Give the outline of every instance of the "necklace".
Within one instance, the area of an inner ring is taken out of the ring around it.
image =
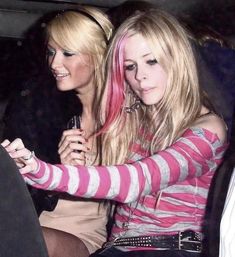
[[[85,158],[85,165],[88,166],[93,165],[95,163],[96,157],[96,152],[91,149],[90,151],[86,153]]]
[[[96,138],[95,139],[93,135],[90,139],[90,151],[88,152],[86,152],[85,157],[85,165],[88,166],[95,164],[96,159],[97,155],[97,153],[95,149],[96,147],[96,142],[93,142],[97,139]]]
[[[136,210],[139,203],[139,200],[137,200],[134,207],[132,209],[132,203],[130,203],[130,206],[128,215],[127,220],[122,223],[122,228],[125,232],[126,233],[129,228],[131,219],[133,218],[133,215],[135,211]]]

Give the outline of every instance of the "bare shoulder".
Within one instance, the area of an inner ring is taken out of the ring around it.
[[[209,113],[211,114],[204,115],[198,119],[197,119],[193,125],[195,127],[200,127],[206,129],[215,134],[216,134],[222,143],[226,142],[227,138],[227,127],[224,121],[217,115],[213,113]]]

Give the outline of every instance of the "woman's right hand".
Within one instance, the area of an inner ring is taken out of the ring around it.
[[[60,159],[62,164],[73,165],[85,165],[85,153],[89,151],[89,148],[86,146],[87,142],[86,138],[84,136],[84,131],[80,129],[70,129],[64,131],[61,139],[58,146],[58,152],[60,156]]]
[[[18,167],[21,174],[23,174],[35,171],[37,170],[38,166],[37,162],[34,155],[34,152],[31,151],[26,148],[25,147],[22,140],[19,137],[11,142],[8,140],[7,139],[2,142],[1,144],[5,149],[11,157],[16,163],[17,167]]]

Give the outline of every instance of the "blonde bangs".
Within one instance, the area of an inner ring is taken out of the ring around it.
[[[56,18],[49,24],[47,29],[49,37],[57,43],[63,49],[75,52],[79,52],[85,54],[94,55],[92,54],[97,54],[97,42],[101,42],[99,41],[102,40],[102,36],[99,30],[97,32],[97,26],[94,22],[85,16],[77,12],[73,11],[67,11]]]

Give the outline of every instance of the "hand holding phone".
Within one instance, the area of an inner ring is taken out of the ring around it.
[[[67,124],[67,130],[64,131],[58,146],[58,151],[60,158],[62,164],[75,165],[84,165],[85,161],[85,156],[86,148],[85,146],[86,140],[83,135],[83,133],[81,129],[81,120],[80,116],[74,115],[69,121]]]

